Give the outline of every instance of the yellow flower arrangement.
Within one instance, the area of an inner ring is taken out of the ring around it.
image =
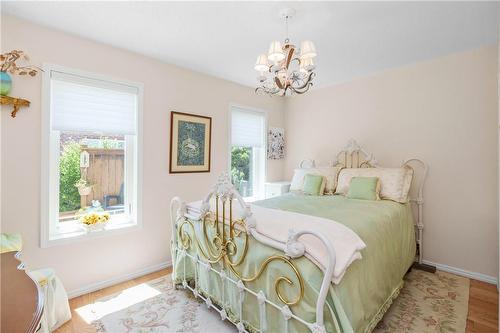
[[[93,213],[86,214],[81,217],[80,220],[83,224],[88,225],[94,225],[97,223],[107,223],[110,218],[110,217],[109,213],[101,213],[91,212]]]

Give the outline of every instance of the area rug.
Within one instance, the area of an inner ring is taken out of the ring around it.
[[[206,305],[198,300],[190,293],[184,290],[178,290],[173,287],[171,276],[168,275],[131,288],[112,296],[105,297],[77,312],[88,321],[91,321],[97,332],[116,333],[193,333],[202,332],[235,333],[235,327],[227,321],[222,321],[216,311],[207,309]]]
[[[389,332],[393,333],[406,332],[424,333],[465,332],[468,309],[469,289],[469,279],[439,271],[434,274],[413,269],[405,278],[405,284],[398,297],[374,330],[375,333],[384,333]]]
[[[161,333],[165,332],[186,333],[207,332],[232,333],[237,331],[230,323],[221,321],[219,315],[213,310],[209,310],[188,292],[174,289],[169,275],[126,290],[118,294],[106,297],[77,310],[77,312],[94,326],[98,332],[115,333]],[[465,332],[468,304],[469,280],[464,278],[442,272],[434,274],[414,270],[406,276],[404,287],[374,332],[379,333],[398,333]]]

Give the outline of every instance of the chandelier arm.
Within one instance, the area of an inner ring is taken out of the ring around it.
[[[314,83],[310,82],[305,86],[301,87],[301,89],[295,89],[294,87],[294,91],[298,94],[302,94],[308,91],[309,89],[313,84]]]
[[[302,86],[296,87],[291,87],[292,91],[298,94],[302,94],[308,91],[312,85],[313,85],[312,80],[314,76],[311,72],[308,78],[308,79]]]
[[[292,62],[294,58],[293,57],[295,50],[293,47],[287,46],[288,50],[286,60],[284,64],[284,68],[288,71],[291,60]]]
[[[296,61],[297,61],[297,63],[300,67],[301,61],[299,57],[293,57],[295,58],[291,59],[291,62]]]
[[[307,92],[312,84],[313,83],[309,83],[306,87],[303,88],[298,90],[297,92],[300,94]]]
[[[292,91],[297,94],[303,94],[309,90],[308,88],[306,89],[300,89],[292,88]]]
[[[275,82],[278,87],[278,88],[283,89],[285,88],[282,83],[280,79],[276,76],[275,75],[274,80]]]

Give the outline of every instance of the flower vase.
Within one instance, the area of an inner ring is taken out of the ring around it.
[[[0,71],[0,95],[5,96],[6,96],[10,93],[12,86],[12,80],[10,76],[7,72]]]
[[[83,227],[85,228],[87,232],[91,232],[100,231],[104,230],[106,223],[104,222],[100,222],[93,224],[89,225],[82,223]]]

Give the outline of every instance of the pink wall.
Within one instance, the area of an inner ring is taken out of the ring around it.
[[[168,261],[170,257],[169,203],[171,198],[177,195],[187,200],[201,199],[228,165],[228,110],[231,102],[268,111],[268,126],[283,127],[283,103],[281,99],[255,95],[254,91],[250,88],[167,64],[139,55],[29,23],[12,17],[2,16],[2,51],[21,49],[30,54],[32,64],[51,63],[128,80],[144,83],[144,104],[143,197],[144,201],[143,228],[137,231],[43,249],[39,247],[40,213],[41,113],[41,78],[15,78],[11,95],[26,98],[32,102],[30,107],[19,112],[17,118],[12,119],[6,109],[1,112],[1,137],[2,193],[1,212],[2,232],[22,232],[25,243],[23,257],[30,268],[53,266],[69,291]],[[213,117],[212,149],[212,171],[208,174],[170,175],[168,171],[170,110],[207,115]],[[284,161],[268,161],[268,180],[281,179]]]
[[[397,166],[406,158],[417,157],[429,163],[429,174],[425,186],[424,225],[425,259],[430,261],[484,274],[496,278],[498,273],[498,150],[497,47],[491,46],[438,58],[431,61],[401,67],[333,86],[315,90],[307,94],[290,98],[286,103],[286,128],[288,135],[285,175],[291,177],[293,170],[303,158],[312,158],[325,162],[331,160],[350,138],[356,139],[367,151],[372,152],[382,165]]]

